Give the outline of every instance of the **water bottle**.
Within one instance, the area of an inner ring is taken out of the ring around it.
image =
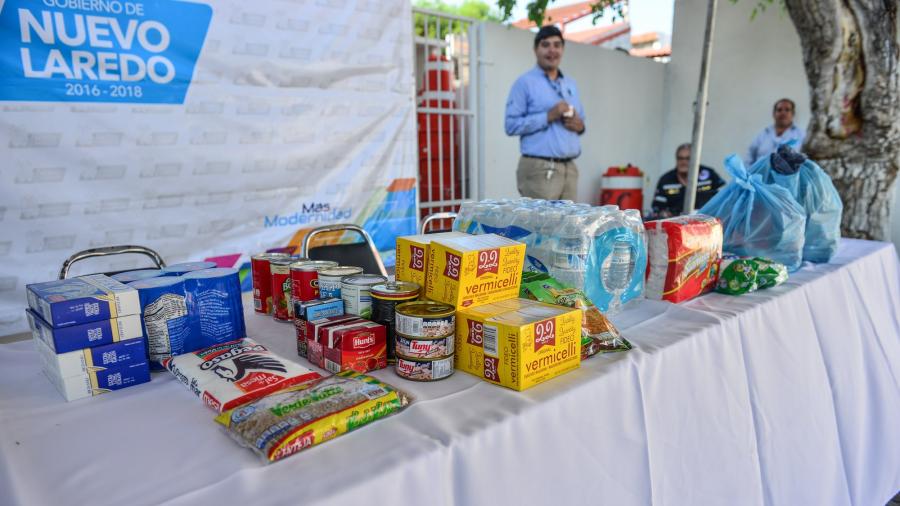
[[[461,204],[457,214],[457,216],[453,222],[452,229],[453,231],[470,233],[475,212],[476,203],[471,201],[466,201]]]
[[[624,240],[617,240],[614,245],[612,253],[607,258],[604,263],[602,270],[602,276],[604,287],[612,296],[609,306],[608,313],[613,314],[618,311],[622,303],[622,295],[631,282],[631,278],[634,268],[634,262],[632,254],[631,244]]]
[[[539,209],[540,217],[540,226],[538,230],[538,235],[535,240],[534,256],[548,269],[552,266],[553,260],[553,245],[555,241],[555,232],[561,224],[563,215],[560,211],[548,206]]]
[[[563,217],[562,225],[558,227],[553,244],[553,261],[551,273],[556,279],[564,284],[583,289],[585,272],[590,245],[584,229],[584,215],[578,214],[568,214]]]

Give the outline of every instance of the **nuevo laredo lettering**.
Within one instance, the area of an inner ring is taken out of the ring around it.
[[[74,49],[70,50],[51,48],[42,62],[34,58],[30,47],[22,46],[20,52],[24,76],[31,78],[51,78],[82,79],[135,82],[148,78],[159,85],[171,82],[176,74],[175,67],[170,59],[160,54],[169,48],[171,36],[167,27],[158,21],[131,19],[123,22],[120,18],[88,15],[59,11],[41,10],[39,16],[29,9],[19,8],[18,13],[21,41],[23,45],[39,41],[47,46],[60,44]],[[135,47],[154,54],[146,58],[130,52]],[[119,2],[110,2],[108,6]],[[116,51],[101,51],[107,49]]]

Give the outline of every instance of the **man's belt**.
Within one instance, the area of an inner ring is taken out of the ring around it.
[[[537,159],[551,162],[556,163],[567,163],[573,161],[575,157],[565,158],[560,158],[546,157],[530,155],[522,155],[523,157]]]

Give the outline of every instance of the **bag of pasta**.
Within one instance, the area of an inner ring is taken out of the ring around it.
[[[375,378],[352,371],[344,371],[335,375],[294,386],[259,399],[253,402],[222,413],[216,419],[238,443],[250,449],[268,462],[273,462],[336,437],[402,410],[411,401],[406,394]]]
[[[519,296],[541,302],[573,308],[582,309],[581,358],[584,360],[598,353],[602,353],[631,350],[632,346],[619,332],[615,327],[586,296],[583,292],[575,288],[564,285],[552,277],[545,273],[528,272],[523,274],[523,278]]]

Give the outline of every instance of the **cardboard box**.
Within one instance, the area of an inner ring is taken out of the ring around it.
[[[142,312],[137,290],[102,274],[96,274],[74,278],[26,285],[27,300],[30,308],[53,327],[56,328],[132,315],[138,315]]]
[[[54,352],[41,340],[34,340],[36,351],[43,356],[43,363],[52,369],[59,377],[66,378],[91,372],[130,365],[147,361],[147,354],[145,342],[142,338],[138,338],[111,344],[58,354]]]
[[[298,301],[294,302],[294,318],[301,320],[310,321],[332,316],[338,316],[344,314],[344,304],[342,299],[338,298],[332,298],[328,299],[316,299],[309,301]]]
[[[37,354],[41,358],[43,372],[64,398],[69,401],[102,394],[151,381],[148,361],[134,362],[124,365],[119,365],[100,370],[85,371],[63,378],[56,366],[49,358],[52,353],[47,349]],[[46,346],[41,342],[36,342],[36,346]]]
[[[313,320],[309,321],[296,319],[295,321],[298,349],[298,354],[303,357],[308,357],[308,341],[318,335],[318,329],[328,325],[333,325],[343,322],[360,319],[357,315],[338,315]]]
[[[493,234],[468,236],[434,240],[429,248],[428,274],[425,295],[429,299],[454,305],[457,309],[477,306],[508,299],[518,297],[526,246],[522,243]]]
[[[73,325],[66,327],[54,328],[29,308],[26,312],[33,338],[41,341],[56,353],[65,353],[92,347],[110,344],[143,337],[143,332],[141,318],[139,314]]]
[[[325,369],[333,373],[348,370],[352,370],[363,373],[374,370],[381,369],[387,366],[386,329],[384,325],[371,322],[358,322],[336,327],[334,332],[328,332],[328,341],[324,350],[324,361]]]
[[[428,255],[429,246],[433,240],[469,236],[461,232],[446,232],[444,233],[426,234],[397,237],[396,245],[395,277],[397,281],[413,282],[424,288],[426,284]]]
[[[580,355],[582,310],[541,303],[525,299],[511,299],[503,301],[458,311],[456,334],[456,368],[483,378],[487,381],[516,390],[523,390],[580,367]]]
[[[340,318],[336,318],[328,322],[316,325],[312,332],[309,333],[307,339],[307,358],[309,362],[321,368],[325,367],[324,351],[328,340],[327,330],[333,327],[342,326],[353,323],[359,323],[368,321],[361,318],[355,315],[344,315],[351,317],[346,319]]]

